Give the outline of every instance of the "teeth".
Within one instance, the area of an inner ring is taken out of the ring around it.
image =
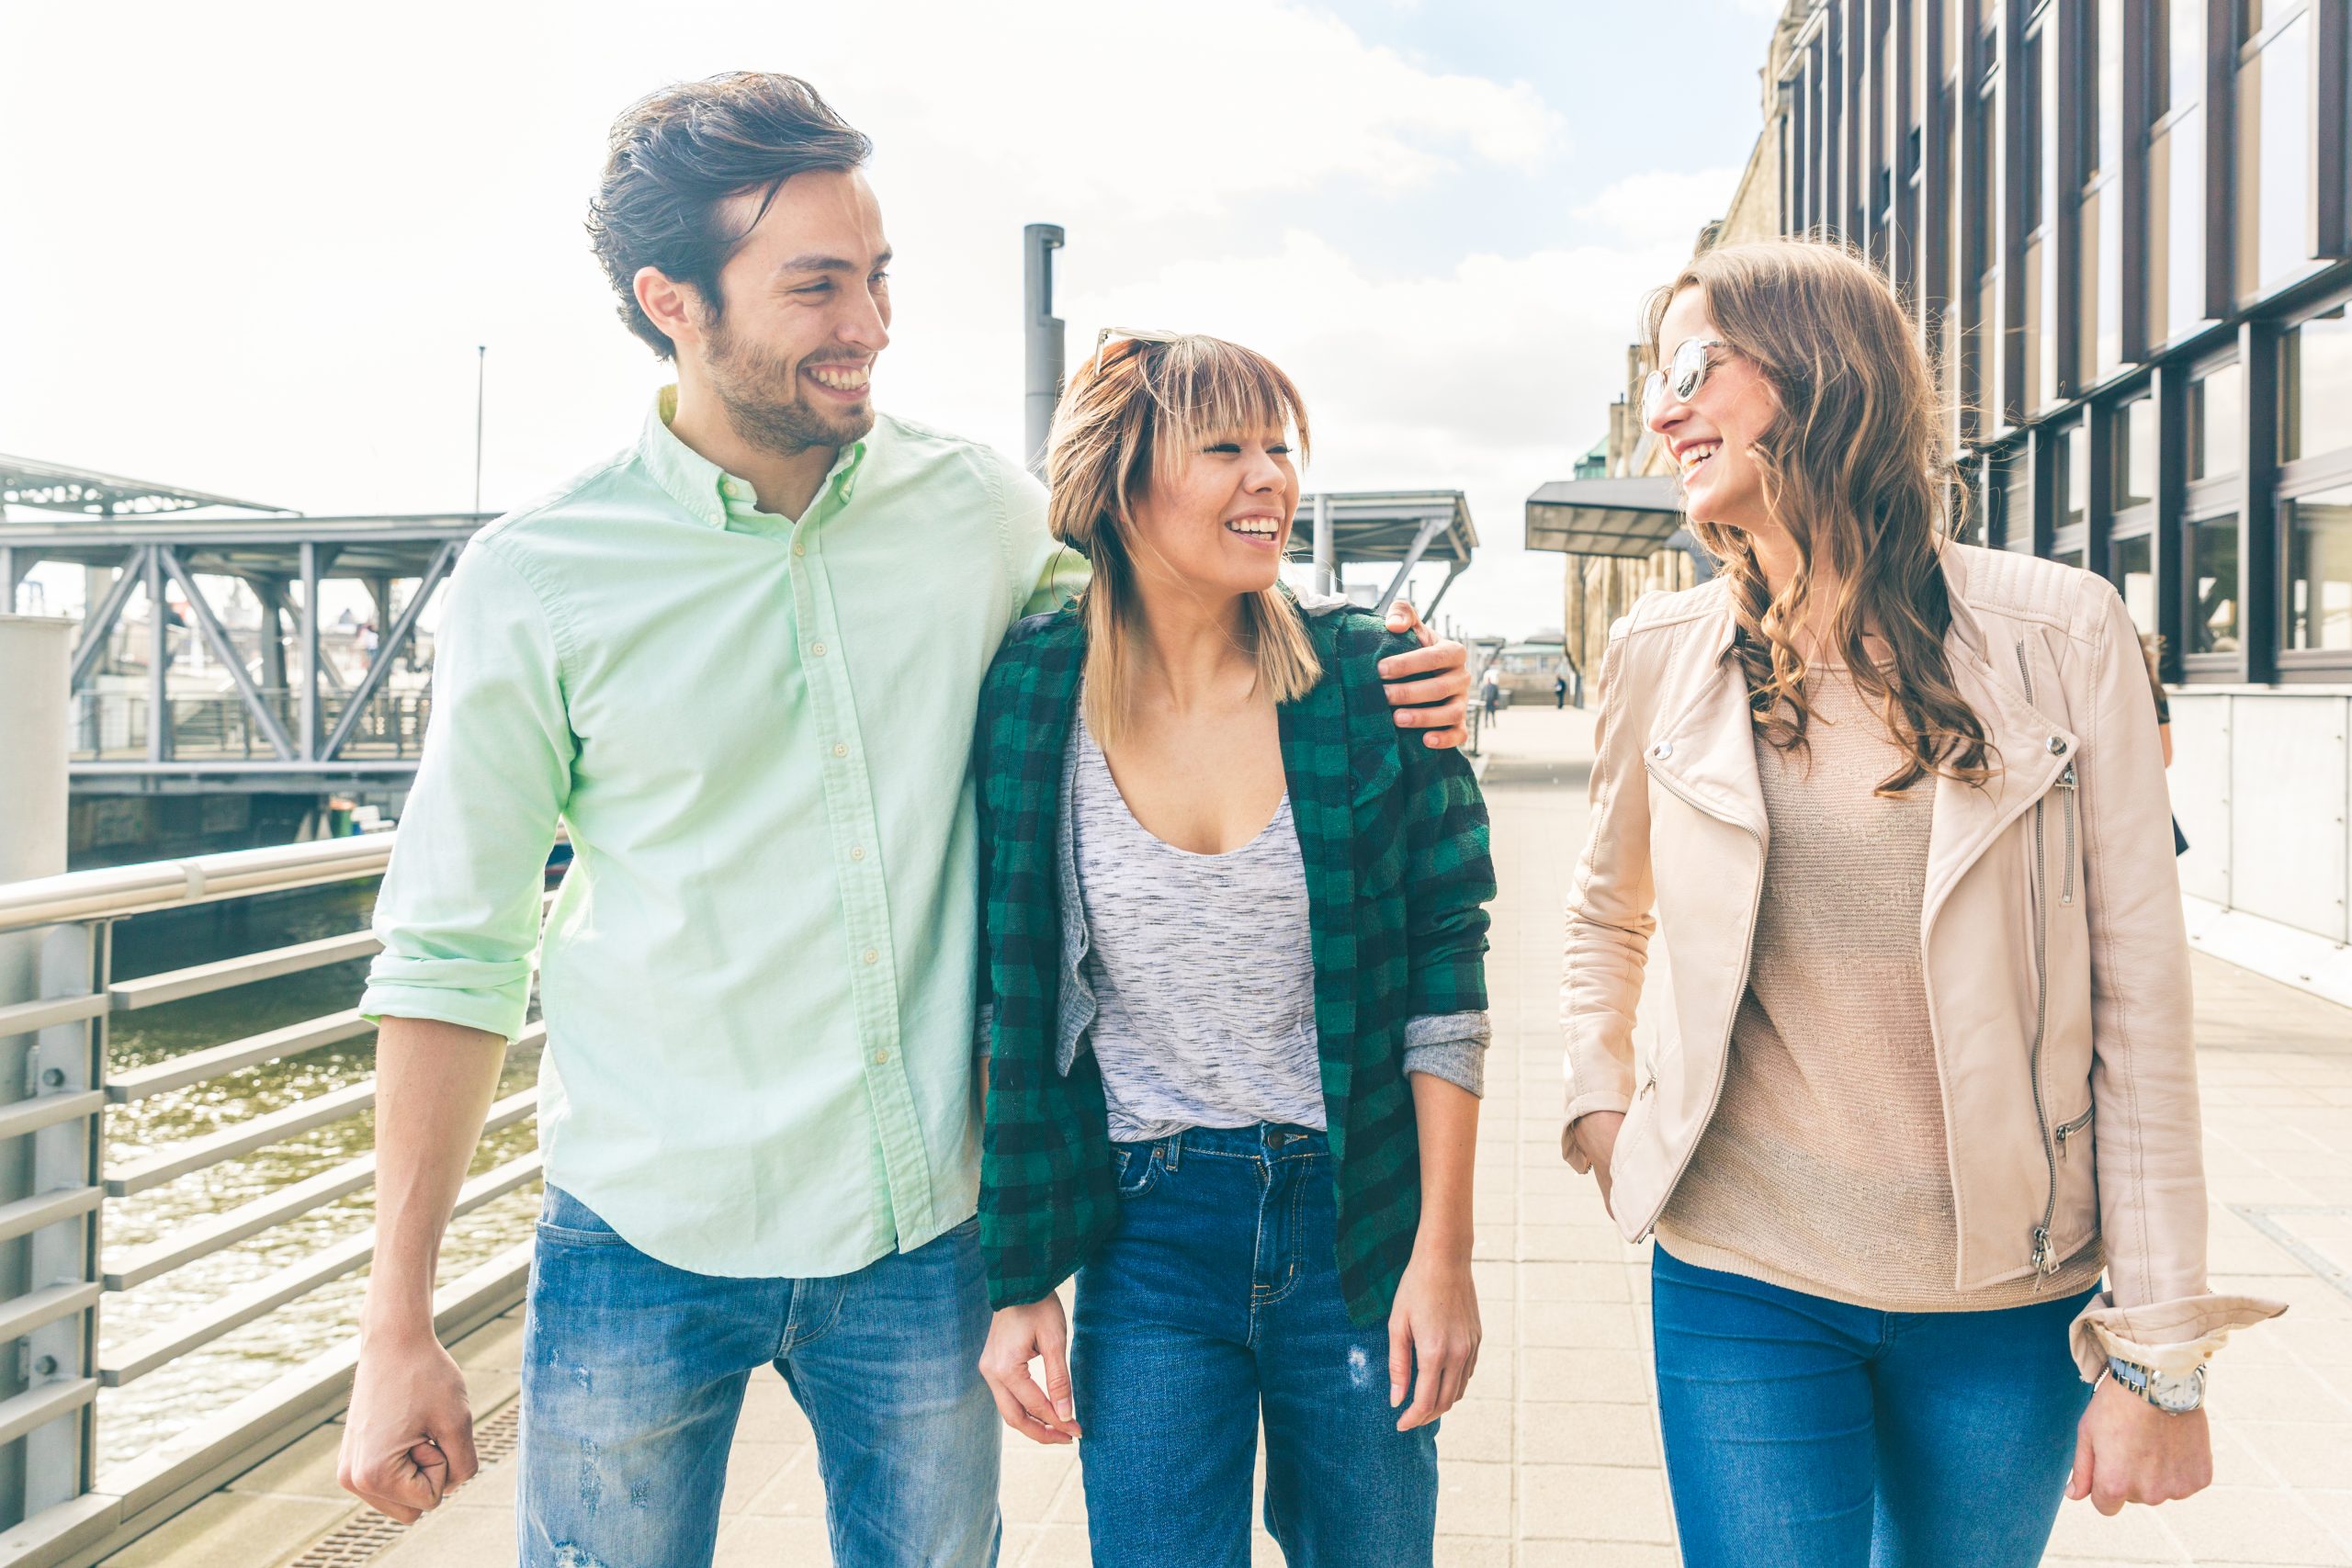
[[[865,369],[811,367],[808,373],[821,384],[836,389],[856,389],[864,388],[867,384],[868,375]]]
[[[1719,449],[1719,444],[1705,444],[1686,449],[1679,460],[1680,472],[1686,477],[1703,462],[1716,454]]]
[[[1229,521],[1226,525],[1232,531],[1251,536],[1272,538],[1280,532],[1280,525],[1277,520],[1263,518],[1249,518]]]

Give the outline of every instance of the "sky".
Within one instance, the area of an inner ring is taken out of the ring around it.
[[[1642,291],[1668,276],[1730,197],[1761,119],[1758,75],[1779,0],[1688,0],[1671,12],[1618,0],[872,0],[854,4],[409,2],[395,6],[0,5],[0,56],[16,63],[0,102],[1,450],[327,513],[466,510],[472,502],[477,345],[487,344],[482,504],[520,505],[631,441],[664,367],[622,329],[581,226],[613,115],[662,84],[746,67],[802,74],[877,144],[870,173],[895,249],[893,341],[875,377],[880,407],[1016,451],[1022,440],[1021,226],[1063,224],[1056,297],[1075,364],[1103,325],[1209,331],[1267,352],[1300,382],[1316,425],[1307,490],[1463,489],[1482,544],[1442,608],[1467,630],[1516,636],[1560,622],[1561,557],[1520,548],[1526,493],[1570,469],[1603,432]]]

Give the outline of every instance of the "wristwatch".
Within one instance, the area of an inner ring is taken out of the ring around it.
[[[2117,1382],[2160,1411],[2174,1415],[2186,1414],[2199,1409],[2204,1395],[2207,1368],[2202,1363],[2186,1374],[2171,1374],[2156,1371],[2112,1355],[2109,1359],[2109,1371]]]

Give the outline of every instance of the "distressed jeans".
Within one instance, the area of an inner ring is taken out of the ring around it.
[[[1116,1230],[1078,1276],[1071,1371],[1092,1558],[1099,1565],[1248,1565],[1252,1475],[1261,1421],[1267,1439],[1265,1522],[1292,1568],[1426,1568],[1432,1559],[1438,1483],[1435,1422],[1400,1435],[1388,1398],[1386,1324],[1352,1325],[1337,1278],[1333,1159],[1322,1133],[1262,1123],[1238,1129],[1190,1129],[1157,1142],[1114,1145],[1122,1203]]]
[[[762,1364],[776,1365],[814,1429],[833,1562],[842,1568],[987,1568],[997,1557],[1000,1429],[994,1405],[976,1371],[989,1316],[974,1221],[910,1253],[887,1257],[850,1275],[820,1279],[733,1279],[700,1275],[659,1262],[632,1247],[582,1203],[549,1185],[537,1229],[526,1319],[517,1522],[523,1568],[708,1568],[715,1551],[729,1448],[750,1374]]]
[[[1866,1309],[1682,1261],[1658,1247],[1653,1254],[1653,1317],[1666,1468],[1685,1562],[1691,1568],[1789,1563],[1814,1568],[2031,1568],[2041,1561],[2072,1463],[2076,1427],[2090,1396],[2068,1348],[2068,1327],[2090,1292],[2002,1310],[1903,1314]]]

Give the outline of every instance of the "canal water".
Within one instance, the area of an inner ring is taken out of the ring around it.
[[[363,1269],[98,1399],[99,1472],[164,1448],[199,1421],[352,1335],[365,1283]],[[114,977],[129,978],[364,929],[377,892],[372,880],[138,917],[116,928]],[[368,1077],[373,1071],[373,1034],[107,1110],[107,1166],[119,1167]],[[123,1071],[356,1006],[368,964],[360,960],[113,1017],[108,1048],[112,1072]],[[108,1258],[372,1150],[375,1132],[371,1111],[106,1205],[102,1245]],[[373,1190],[365,1189],[102,1303],[101,1333],[105,1347],[117,1349],[371,1224]],[[535,1182],[455,1222],[440,1258],[444,1284],[529,1234],[539,1187]],[[536,1145],[535,1122],[530,1119],[485,1137],[470,1167],[475,1175],[526,1154]],[[502,1074],[501,1098],[536,1081],[537,1050],[509,1050]]]

